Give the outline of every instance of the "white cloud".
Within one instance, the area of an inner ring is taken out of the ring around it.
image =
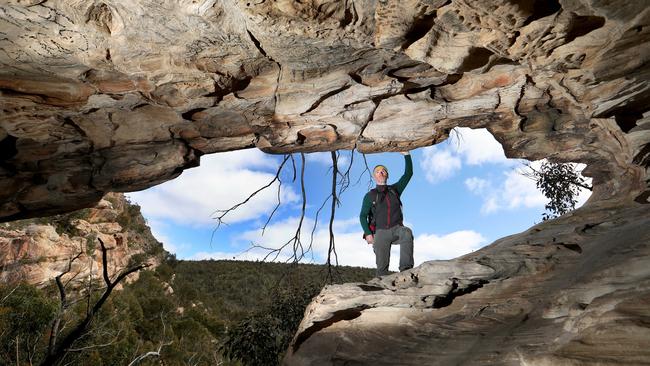
[[[202,252],[195,255],[193,259],[219,259],[262,260],[270,251],[258,248],[250,249],[252,243],[268,248],[276,248],[285,243],[293,236],[297,228],[298,218],[293,217],[283,221],[270,225],[262,237],[259,230],[248,231],[241,234],[234,244],[239,247],[239,251],[227,252],[222,251],[211,253]],[[416,235],[414,242],[414,257],[416,266],[426,261],[441,259],[449,259],[457,257],[478,249],[485,244],[486,239],[476,232],[465,230],[444,235],[426,234]],[[375,257],[372,246],[367,244],[362,237],[362,232],[356,217],[344,220],[336,220],[334,224],[336,256],[340,265],[357,266],[375,268]],[[324,263],[329,249],[329,238],[328,221],[320,223],[314,235],[313,249],[313,262],[318,263]],[[305,248],[309,245],[311,231],[313,223],[312,219],[306,218],[303,224],[301,239]],[[391,251],[391,270],[397,271],[399,264],[399,245],[394,245]],[[276,260],[283,261],[287,259],[292,250],[289,246]],[[303,261],[308,262],[312,260],[312,255],[308,254]]]
[[[482,194],[487,188],[489,184],[487,180],[476,177],[472,177],[465,180],[465,184],[470,191],[477,194]]]
[[[449,139],[445,143],[425,148],[423,155],[423,159],[420,163],[423,170],[428,181],[434,184],[449,178],[461,170],[463,164],[471,165],[492,164],[497,164],[511,166],[519,163],[513,159],[507,159],[500,143],[485,129],[473,129],[461,127],[456,127],[451,131]]]
[[[548,200],[536,186],[535,181],[523,175],[522,172],[527,171],[526,167],[521,166],[516,169],[503,172],[504,179],[498,183],[480,178],[476,177],[472,177],[465,180],[465,184],[469,191],[483,198],[483,204],[480,211],[484,214],[494,213],[503,210],[512,210],[520,208],[531,208],[538,207],[543,209]],[[590,196],[590,191],[581,188],[576,208],[581,206]],[[540,160],[529,163],[534,169],[538,169],[545,160]],[[584,168],[584,164],[577,164],[576,168],[579,172]]]
[[[180,177],[144,191],[127,194],[129,198],[138,203],[147,218],[160,219],[170,219],[176,223],[197,226],[210,226],[216,224],[210,217],[218,209],[227,209],[242,201],[253,192],[271,181],[275,175],[275,170],[279,164],[277,160],[255,149],[208,155],[201,157],[201,167],[186,170]],[[229,223],[239,222],[257,218],[273,209],[277,199],[277,181],[272,186],[261,192],[244,205],[226,216],[225,221]],[[289,187],[283,186],[281,192],[282,203],[295,202],[299,196]]]
[[[423,153],[423,158],[420,163],[421,167],[425,173],[425,177],[429,182],[434,183],[447,179],[461,169],[462,163],[460,157],[449,150],[444,148],[442,149],[435,146],[424,148]]]
[[[487,244],[485,238],[477,232],[469,230],[463,230],[440,236],[433,234],[423,234],[416,236],[415,241],[414,255],[416,264],[431,260],[446,259],[452,259],[458,257],[476,250]]]
[[[331,167],[332,165],[331,152],[316,152],[312,153],[306,153],[305,156],[308,165],[311,162],[326,165],[324,166]],[[346,152],[341,152],[337,160],[337,165],[339,170],[346,170],[351,161]]]
[[[503,164],[509,165],[513,162],[506,157],[503,148],[500,144],[487,129],[473,129],[462,127],[457,127],[452,130],[449,140],[449,148],[456,150],[458,154],[462,156],[465,163],[471,165],[478,165],[486,163]]]

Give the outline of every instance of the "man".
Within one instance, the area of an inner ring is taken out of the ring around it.
[[[397,183],[392,185],[387,185],[388,171],[383,165],[377,165],[373,170],[373,178],[378,185],[366,194],[364,198],[360,215],[360,220],[364,233],[364,237],[368,244],[372,245],[376,258],[377,276],[387,275],[389,266],[391,245],[400,244],[400,259],[399,270],[403,271],[412,268],[414,263],[413,256],[413,235],[411,230],[403,225],[403,218],[400,197],[405,189],[413,174],[412,160],[409,152],[402,152],[405,158],[405,169],[404,173]]]

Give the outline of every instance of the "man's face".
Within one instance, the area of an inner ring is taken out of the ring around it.
[[[388,173],[385,167],[381,166],[376,166],[373,172],[374,181],[375,180],[377,184],[386,184],[388,176]]]

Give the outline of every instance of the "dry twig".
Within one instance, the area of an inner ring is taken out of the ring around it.
[[[84,319],[74,328],[70,332],[58,345],[54,344],[48,348],[48,352],[42,364],[43,366],[48,365],[59,365],[67,353],[71,351],[72,344],[86,334],[95,316],[109,297],[116,286],[130,274],[145,268],[150,265],[143,263],[123,271],[112,281],[109,276],[108,271],[108,250],[101,239],[97,238],[101,246],[103,270],[102,274],[106,287],[102,295],[92,308],[89,309]],[[64,288],[62,298],[65,298],[65,290]],[[53,333],[52,336],[57,337]],[[61,287],[58,288],[61,292]]]

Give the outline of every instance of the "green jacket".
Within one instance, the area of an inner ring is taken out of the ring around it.
[[[375,197],[369,191],[364,197],[359,218],[365,236],[372,234],[368,221],[368,217],[371,211]],[[412,159],[410,155],[405,155],[405,169],[404,173],[396,183],[392,185],[400,196],[409,182],[413,174],[413,170]],[[383,190],[379,186],[375,189]],[[396,208],[399,205],[395,205]]]

